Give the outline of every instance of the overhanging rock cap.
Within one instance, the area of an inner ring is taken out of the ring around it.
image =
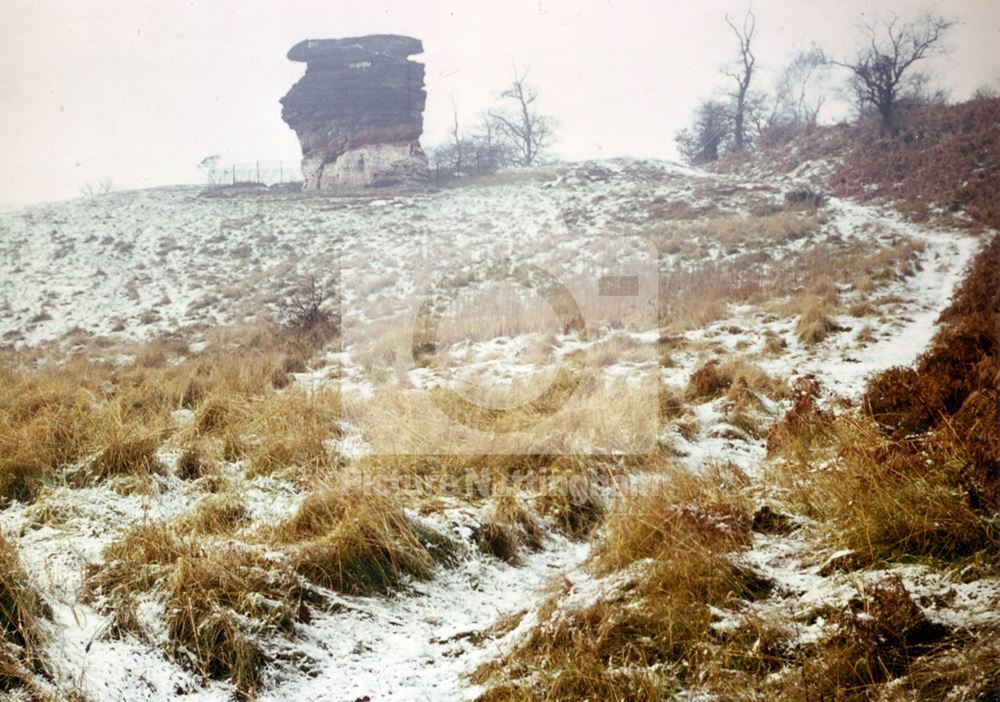
[[[303,62],[322,62],[326,60],[351,60],[368,55],[385,55],[405,60],[410,55],[423,53],[422,40],[404,35],[385,34],[336,39],[308,39],[300,42],[291,48],[286,56],[289,60]]]

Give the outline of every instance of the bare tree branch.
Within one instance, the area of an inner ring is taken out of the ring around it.
[[[731,95],[734,101],[733,118],[733,147],[736,151],[740,151],[747,147],[749,141],[746,127],[747,119],[747,103],[756,60],[752,50],[752,42],[756,27],[756,18],[750,7],[743,18],[742,26],[738,27],[727,14],[724,19],[736,36],[739,44],[739,65],[734,69],[723,73],[733,79],[736,84],[734,91]]]

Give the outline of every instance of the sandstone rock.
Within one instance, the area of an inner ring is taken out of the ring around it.
[[[297,133],[303,152],[302,170],[305,190],[384,186],[421,182],[427,178],[427,159],[419,144],[425,100],[423,64],[407,59],[410,55],[422,52],[422,43],[417,38],[395,35],[371,35],[356,38],[307,40],[295,45],[288,53],[289,60],[306,62],[306,73],[282,99],[282,118]]]

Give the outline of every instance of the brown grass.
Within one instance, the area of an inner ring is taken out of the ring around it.
[[[255,404],[251,431],[261,439],[251,455],[250,476],[266,474],[293,467],[309,474],[336,465],[336,456],[323,442],[342,436],[337,423],[341,416],[339,392],[325,390],[309,393],[297,388],[288,387],[283,391]]]
[[[35,675],[43,672],[45,664],[41,649],[42,635],[39,624],[40,620],[46,616],[47,608],[38,593],[29,583],[14,545],[0,534],[0,643],[0,693],[9,694],[26,693],[29,699],[43,699],[34,682]]]
[[[800,239],[818,231],[822,221],[814,214],[802,214],[791,212],[779,212],[773,214],[755,217],[716,217],[701,222],[665,223],[648,228],[645,233],[653,242],[661,253],[669,254],[677,253],[700,254],[704,246],[721,246],[724,250],[731,247],[766,246]]]
[[[799,315],[795,329],[798,339],[809,346],[823,341],[833,332],[839,329],[838,325],[832,320],[832,315],[837,308],[828,299],[817,295],[810,295],[798,301]]]
[[[187,443],[178,457],[175,467],[175,473],[180,479],[193,481],[208,477],[217,478],[221,477],[221,472],[210,445],[204,441],[196,439]]]
[[[881,439],[872,427],[854,423],[840,442],[843,459],[841,468],[827,473],[825,482],[832,500],[832,530],[841,535],[842,542],[871,563],[913,556],[924,556],[945,559],[959,559],[982,551],[997,567],[1000,542],[1000,531],[991,516],[980,512],[966,499],[963,448],[960,444],[953,447],[955,454],[934,456],[917,445],[907,446]]]
[[[662,491],[626,501],[608,516],[605,537],[596,544],[592,565],[600,575],[626,576],[619,586],[611,588],[596,602],[577,609],[562,610],[559,603],[565,592],[557,591],[539,613],[540,624],[505,657],[475,671],[474,682],[497,682],[480,700],[551,699],[657,700],[666,697],[687,679],[695,679],[711,655],[705,646],[711,639],[711,606],[730,606],[732,602],[759,595],[767,587],[761,579],[726,556],[749,542],[750,520],[732,486],[732,478],[719,470],[702,479],[680,470],[665,473]]]
[[[93,379],[76,369],[44,369],[28,373],[8,367],[3,369],[3,382],[0,391],[0,502],[12,499],[31,501],[46,481],[53,477],[57,469],[83,456],[92,440],[94,421],[89,411],[90,397],[87,392]]]
[[[148,523],[132,528],[105,550],[103,565],[90,567],[82,596],[111,618],[108,636],[141,635],[135,608],[137,595],[150,590],[163,600],[168,656],[211,679],[230,680],[240,695],[251,695],[258,688],[264,668],[269,663],[262,644],[270,637],[291,635],[296,622],[308,616],[307,602],[316,600],[298,584],[286,563],[263,556],[249,547],[230,544],[206,545],[196,533],[229,531],[240,519],[240,508],[219,498],[210,498],[189,517],[176,524]]]
[[[99,449],[87,467],[87,475],[103,479],[127,475],[145,477],[155,473],[161,473],[165,470],[155,455],[161,440],[163,430],[158,428],[150,428],[144,425],[141,420],[125,415],[119,408],[114,408],[103,417],[94,442]]]
[[[590,481],[585,479],[589,477],[584,474],[585,483],[581,486],[573,473],[563,474],[563,480],[557,474],[548,483],[547,490],[536,498],[536,503],[540,512],[554,521],[556,528],[571,538],[578,539],[587,538],[603,519],[607,508],[604,500],[592,486]]]
[[[198,673],[212,679],[224,679],[232,682],[242,695],[252,694],[259,686],[268,659],[261,642],[268,638],[291,635],[296,623],[308,616],[308,608],[302,600],[303,594],[293,580],[275,569],[274,563],[250,551],[233,547],[214,550],[199,556],[180,557],[165,582],[167,652],[172,657],[191,666]]]
[[[155,453],[176,431],[169,417],[174,410],[187,407],[195,412],[195,421],[180,442],[187,449],[203,438],[221,439],[225,458],[237,458],[247,451],[250,438],[258,450],[257,463],[265,471],[284,464],[323,462],[317,439],[308,437],[318,431],[317,405],[336,405],[335,401],[305,401],[299,391],[276,392],[287,385],[288,369],[300,367],[318,343],[272,326],[218,330],[208,348],[194,355],[178,340],[159,339],[125,348],[138,359],[134,366],[123,368],[101,359],[101,353],[118,353],[124,349],[93,349],[93,356],[71,358],[58,366],[25,356],[9,355],[0,359],[0,374],[5,382],[0,390],[0,500],[31,501],[43,486],[60,481],[64,469],[73,468],[73,479],[137,481],[162,471]],[[180,472],[192,478],[200,471],[196,455],[186,452]]]
[[[878,684],[906,673],[915,659],[933,650],[935,646],[947,633],[946,627],[929,622],[919,607],[915,604],[898,576],[890,576],[875,584],[870,592],[863,592],[858,611],[846,610],[835,615],[835,629],[815,655],[806,660],[797,671],[785,671],[781,698],[796,699],[871,700]]]
[[[542,547],[544,539],[544,530],[539,522],[514,493],[505,491],[500,493],[493,499],[492,508],[484,520],[475,531],[474,536],[477,546],[484,552],[508,563],[519,564],[523,551],[537,551]]]
[[[231,532],[240,526],[249,522],[249,516],[246,508],[237,495],[230,493],[221,493],[203,498],[191,513],[181,518],[178,523],[182,530],[203,534],[218,534]]]
[[[277,529],[278,539],[296,544],[293,560],[296,571],[318,585],[349,594],[385,593],[402,585],[407,578],[426,579],[430,577],[437,563],[448,561],[455,556],[456,546],[449,538],[416,522],[405,514],[401,506],[386,496],[341,490],[332,487],[311,493],[292,517]]]
[[[1000,699],[1000,672],[995,663],[1000,657],[1000,625],[986,625],[966,634],[956,633],[949,637],[923,656],[912,661],[900,683],[883,690],[882,697],[887,702],[954,700],[965,699],[982,701]]]
[[[865,200],[886,200],[903,205],[904,211],[926,217],[926,205],[933,204],[947,211],[964,210],[974,221],[995,227],[1000,226],[1000,206],[996,197],[997,165],[1000,161],[1000,98],[984,97],[953,105],[938,104],[901,106],[899,116],[900,130],[894,135],[880,135],[877,116],[850,125],[842,124],[815,128],[799,136],[789,145],[783,144],[734,156],[719,164],[719,170],[741,170],[752,163],[758,172],[787,173],[807,162],[836,157],[837,164],[821,185],[838,195]]]
[[[736,355],[720,359],[711,359],[692,373],[685,392],[687,399],[702,401],[719,397],[728,392],[732,403],[737,404],[744,408],[751,402],[753,393],[761,393],[772,399],[781,399],[789,395],[789,388],[783,380],[774,378],[754,363],[741,356]]]

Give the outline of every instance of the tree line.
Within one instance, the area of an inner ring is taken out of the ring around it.
[[[431,167],[450,176],[459,176],[490,172],[504,168],[533,166],[545,162],[554,134],[554,120],[539,109],[538,103],[539,91],[527,81],[529,70],[515,67],[511,83],[499,93],[496,105],[479,115],[475,124],[470,127],[462,124],[457,101],[452,96],[452,118],[447,141],[430,150]]]
[[[691,123],[674,135],[678,150],[683,159],[692,164],[703,164],[762,144],[783,142],[817,124],[819,113],[831,89],[831,69],[843,69],[847,77],[836,89],[850,101],[857,116],[878,115],[882,134],[896,133],[898,127],[898,108],[903,103],[943,101],[943,93],[932,90],[929,73],[919,70],[921,60],[947,52],[943,39],[954,22],[934,14],[926,14],[906,22],[893,15],[886,19],[872,20],[862,25],[863,43],[853,56],[841,59],[830,57],[818,46],[797,52],[784,64],[770,93],[758,88],[758,65],[754,51],[758,19],[749,8],[741,21],[735,21],[727,15],[725,21],[736,40],[736,60],[721,71],[727,79],[728,89],[699,103],[694,111]]]

